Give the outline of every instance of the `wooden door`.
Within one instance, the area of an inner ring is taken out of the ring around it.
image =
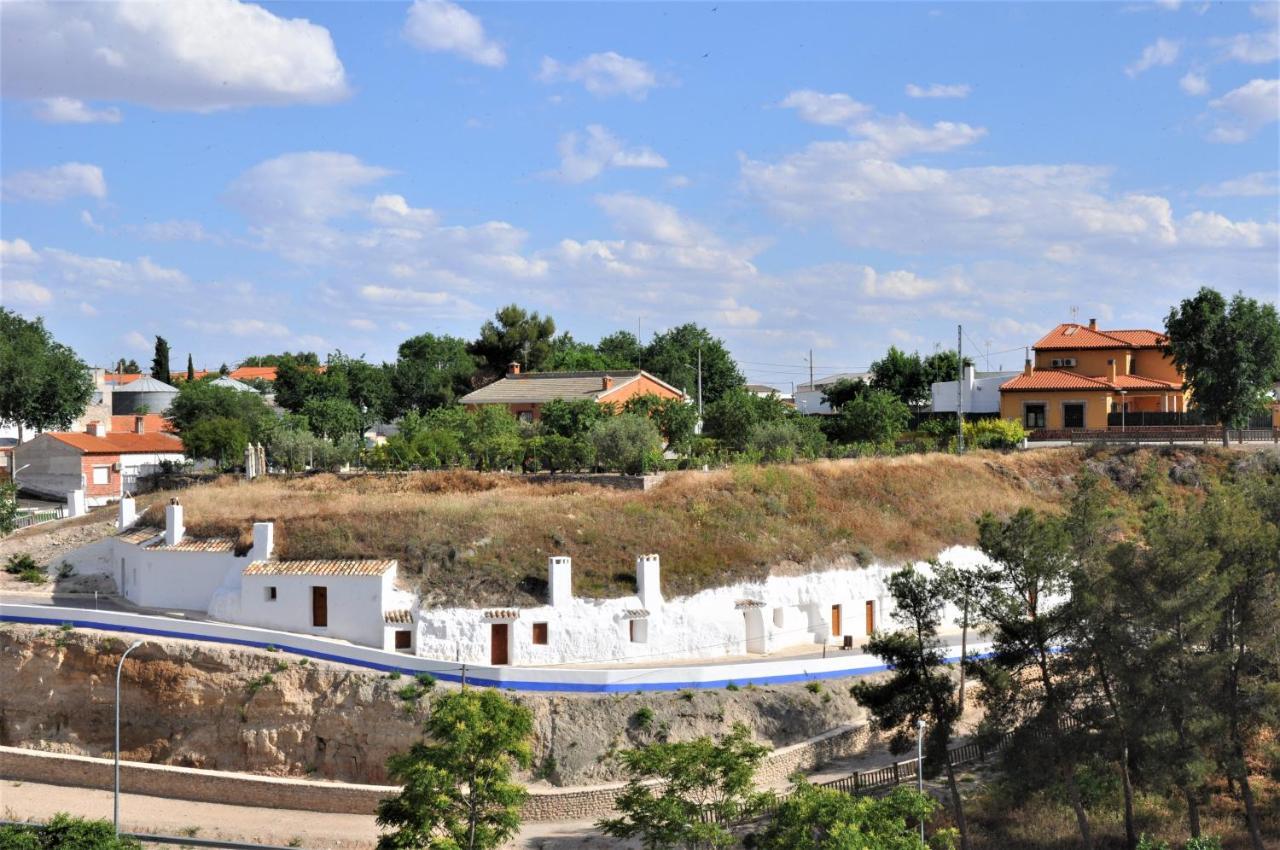
[[[509,625],[505,623],[492,623],[491,628],[491,665],[505,665],[509,663]]]
[[[840,636],[842,633],[842,613],[840,604],[831,606],[831,632],[832,636]]]
[[[865,604],[866,634],[871,635],[875,629],[875,618],[874,601],[868,600]]]
[[[323,586],[312,586],[312,618],[314,627],[327,627],[327,587]]]

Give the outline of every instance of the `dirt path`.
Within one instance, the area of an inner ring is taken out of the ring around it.
[[[184,835],[313,850],[366,850],[375,846],[379,832],[373,816],[237,806],[187,801],[133,794],[121,795],[121,818],[124,831],[180,836]],[[88,818],[112,818],[112,795],[110,791],[0,780],[0,811],[5,819],[45,821],[63,811]],[[624,848],[629,845],[600,836],[589,823],[529,824],[509,847],[513,850],[587,850],[597,848]]]

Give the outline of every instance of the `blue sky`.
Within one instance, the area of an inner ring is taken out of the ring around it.
[[[992,366],[1018,367],[1023,346],[1075,311],[1108,327],[1159,327],[1170,306],[1202,285],[1280,299],[1277,210],[1280,41],[1275,4],[939,3],[445,3],[264,3],[171,0],[167,3],[2,3],[1,302],[45,322],[92,363],[148,358],[155,333],[205,367],[279,349],[336,350],[389,360],[402,339],[426,331],[471,337],[494,308],[512,301],[554,315],[560,328],[585,341],[638,323],[644,334],[693,320],[724,338],[752,380],[786,387],[805,378],[811,348],[820,374],[864,367],[891,344],[926,352],[953,343],[957,323]]]

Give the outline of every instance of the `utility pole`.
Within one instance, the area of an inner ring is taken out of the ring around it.
[[[916,767],[917,775],[917,789],[919,794],[923,795],[923,735],[926,723],[923,718],[917,719],[917,763]],[[921,846],[927,846],[925,843],[925,826],[923,817],[921,817],[919,823]],[[949,758],[949,754],[945,754],[945,757]]]
[[[958,454],[964,454],[964,438],[963,427],[964,423],[963,412],[963,388],[965,371],[963,353],[963,336],[962,325],[958,325],[957,338],[958,345],[957,349],[958,359],[957,402],[957,444]]]
[[[138,640],[132,643],[120,657],[117,668],[115,699],[115,735],[114,758],[113,807],[113,820],[114,834],[118,837],[120,833],[120,726],[121,680],[124,661],[128,654],[142,645],[144,641]]]
[[[699,420],[701,421],[703,417],[702,371],[701,343],[699,343],[697,354],[697,382],[698,410]]]
[[[811,348],[809,351],[808,363],[809,367],[809,390],[814,391],[814,372],[813,351]]]

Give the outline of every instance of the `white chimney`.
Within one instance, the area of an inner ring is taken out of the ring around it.
[[[274,524],[270,522],[254,522],[253,527],[253,542],[249,557],[251,561],[268,560],[272,557],[274,546]]]
[[[120,499],[118,509],[118,530],[123,531],[134,523],[136,519],[136,508],[134,499],[126,495]]]
[[[570,557],[562,556],[553,556],[548,559],[548,580],[550,603],[554,608],[569,604],[572,599],[572,563]]]
[[[176,497],[171,499],[165,510],[165,546],[175,546],[182,541],[185,531],[183,516],[183,508]]]
[[[657,554],[639,555],[636,560],[636,570],[637,592],[643,608],[651,611],[661,606],[663,601],[660,586],[660,560]]]

